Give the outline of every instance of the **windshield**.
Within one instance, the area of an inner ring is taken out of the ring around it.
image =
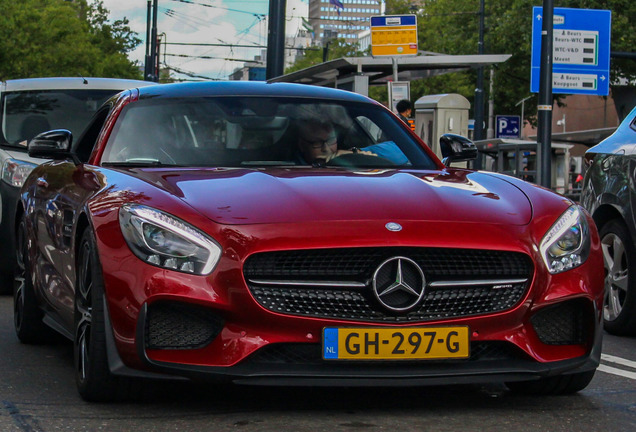
[[[163,165],[221,167],[290,165],[374,167],[413,167],[431,169],[437,167],[422,148],[386,110],[369,103],[352,103],[329,100],[261,97],[219,97],[163,100],[142,100],[127,105],[119,117],[102,157],[102,164],[125,165]]]
[[[26,148],[28,142],[39,133],[55,129],[69,129],[76,138],[81,134],[95,112],[109,97],[118,92],[118,90],[38,90],[36,91],[20,91],[3,93],[2,100],[2,124],[3,144]]]

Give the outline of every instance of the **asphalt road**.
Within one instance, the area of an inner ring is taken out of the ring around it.
[[[362,431],[366,432],[385,431],[506,431],[636,431],[636,338],[619,338],[607,335],[605,339],[603,364],[588,388],[576,395],[553,397],[526,397],[508,392],[502,385],[474,386],[452,386],[398,389],[375,388],[302,388],[223,386],[168,382],[149,383],[141,400],[133,403],[91,404],[81,400],[75,389],[72,361],[72,345],[63,342],[50,346],[28,346],[20,344],[14,334],[12,322],[12,298],[2,295],[0,302],[0,432],[82,431],[299,431]]]

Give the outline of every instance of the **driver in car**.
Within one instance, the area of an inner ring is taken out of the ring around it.
[[[360,153],[360,154],[373,155],[373,153],[366,151],[361,151],[355,148],[348,150],[338,149],[338,142],[335,130],[331,122],[318,119],[308,119],[299,122],[296,162],[300,164],[322,164],[327,163],[334,158],[345,154]]]

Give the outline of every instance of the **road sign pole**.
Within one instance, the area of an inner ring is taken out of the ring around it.
[[[151,61],[152,62],[150,54],[151,29],[152,25],[152,8],[153,10],[152,0],[148,0],[147,4],[146,41],[145,61],[144,74],[144,80],[148,81],[152,80],[150,78]]]
[[[153,4],[152,8],[153,12],[152,21],[151,37],[150,56],[150,62],[148,70],[149,74],[149,78],[148,81],[159,82],[159,71],[157,66],[159,61],[157,54],[157,24],[158,4],[158,0],[153,0]]]
[[[477,80],[474,101],[474,129],[473,136],[474,140],[482,140],[485,138],[484,133],[484,93],[483,84],[484,80],[483,73],[483,66],[480,66],[477,70]],[[480,0],[479,19],[478,55],[484,54],[484,29],[485,7],[485,0]],[[473,168],[477,170],[482,168],[482,161],[480,156],[473,162]]]
[[[397,82],[398,80],[398,67],[397,58],[392,56],[393,79],[393,82]]]
[[[271,0],[269,8],[268,38],[266,60],[266,78],[269,79],[283,75],[284,69],[284,53],[285,31],[285,22],[286,0]]]
[[[552,80],[553,58],[553,0],[543,0],[543,11],[541,39],[540,84],[538,104],[538,125],[537,168],[538,184],[547,188],[551,188],[551,150],[552,116]]]

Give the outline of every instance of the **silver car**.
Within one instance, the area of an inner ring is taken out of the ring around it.
[[[27,142],[40,133],[54,129],[68,129],[78,138],[95,111],[109,98],[122,90],[155,84],[150,82],[134,80],[72,77],[73,78],[38,78],[10,80],[1,83],[0,92],[0,111],[2,130],[0,137],[0,239],[0,294],[10,293],[13,288],[12,276],[15,263],[14,233],[15,229],[14,213],[20,189],[27,176],[36,165],[42,163],[43,159],[32,159],[26,154]]]
[[[636,335],[636,108],[634,108],[612,135],[587,151],[585,156],[589,166],[585,176],[580,203],[592,214],[600,233],[604,260],[605,275],[604,326],[609,333],[624,335]]]

